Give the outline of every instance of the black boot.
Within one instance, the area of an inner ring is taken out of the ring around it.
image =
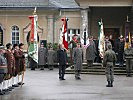
[[[108,83],[106,86],[107,87],[111,87],[111,84],[109,80]]]
[[[111,81],[110,86],[111,87],[113,87],[113,81]]]

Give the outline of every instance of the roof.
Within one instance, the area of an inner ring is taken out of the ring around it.
[[[6,8],[11,7],[21,7],[19,8],[24,7],[46,7],[51,8],[49,7],[60,8],[78,8],[79,7],[77,3],[76,4],[75,0],[0,0],[0,7],[8,7]]]

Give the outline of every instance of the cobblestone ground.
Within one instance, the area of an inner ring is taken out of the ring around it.
[[[53,71],[48,71],[50,70],[46,69],[43,71],[42,71],[38,69],[35,71],[30,71],[28,68],[25,74],[25,78],[24,80],[25,84],[22,88],[20,87],[16,88],[11,92],[8,95],[0,96],[0,100],[133,100],[133,79],[132,77],[128,78],[125,76],[115,76],[114,88],[105,87],[106,83],[106,77],[103,75],[81,75],[81,80],[75,80],[74,75],[75,74],[66,74],[65,76],[66,80],[64,81],[60,81],[58,78],[58,69],[54,69]]]

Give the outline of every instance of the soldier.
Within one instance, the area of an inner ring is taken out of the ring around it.
[[[126,61],[126,67],[127,77],[131,77],[132,68],[133,64],[133,47],[132,49],[130,44],[125,50],[124,52]]]
[[[80,76],[81,71],[82,67],[83,56],[83,52],[81,46],[80,48],[80,43],[77,43],[77,47],[73,49],[73,53],[72,56],[74,64],[75,72],[75,79],[80,80],[81,79]]]
[[[59,68],[59,79],[61,80],[65,80],[64,77],[66,67],[67,61],[67,54],[63,44],[60,44],[59,46],[59,50],[57,52],[57,56]]]
[[[93,63],[96,56],[96,49],[95,44],[93,40],[93,39],[92,35],[89,39],[90,44],[89,45],[86,50],[86,59],[88,63],[88,66],[91,67],[93,66]]]
[[[21,85],[25,84],[22,82],[23,75],[25,70],[26,70],[25,66],[26,68],[25,63],[25,56],[23,51],[24,45],[25,44],[21,43],[19,45],[19,53],[20,57],[19,62],[19,75],[20,73],[19,78],[19,83],[17,84]],[[20,78],[21,78],[21,79],[20,80]]]
[[[47,49],[45,48],[43,43],[42,43],[38,51],[38,64],[40,68],[41,66],[41,70],[44,70],[44,66],[46,66],[47,54]]]
[[[112,49],[112,45],[110,44],[107,45],[107,50],[104,55],[103,60],[103,65],[105,68],[105,72],[108,84],[107,83],[106,87],[113,87],[114,75],[114,68],[116,60],[116,56],[114,51]]]
[[[2,90],[6,89],[4,87],[4,78],[7,72],[7,62],[5,56],[4,58],[5,49],[4,51],[4,46],[1,46],[0,49],[0,95],[4,95],[5,93],[6,92]]]
[[[54,51],[52,47],[50,47],[48,51],[47,58],[47,62],[49,69],[49,70],[53,70],[54,60],[55,51]]]

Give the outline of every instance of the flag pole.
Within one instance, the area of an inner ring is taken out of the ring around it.
[[[22,76],[21,87],[22,89],[23,82],[24,80],[24,76],[25,74],[23,70]],[[34,10],[33,15],[36,15],[37,6],[36,8],[35,6]],[[25,67],[24,69],[26,69]]]

